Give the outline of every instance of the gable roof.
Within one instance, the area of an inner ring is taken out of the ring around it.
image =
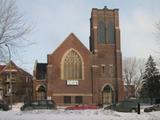
[[[0,72],[4,69],[6,65],[0,65]]]
[[[2,70],[1,72],[0,70],[0,73],[4,72],[8,69],[11,69],[9,68],[11,63],[12,66],[13,67],[17,70],[20,68],[11,60],[12,61],[8,62]],[[12,68],[12,69],[13,69],[14,68]]]
[[[89,54],[91,52],[87,49],[89,48],[87,48],[86,47],[79,39],[74,33],[70,33],[62,43],[51,53],[54,54],[54,52],[55,52],[63,45],[68,42],[72,40],[76,40],[84,49],[86,49],[86,52],[87,50]]]
[[[21,72],[22,72],[27,75],[32,76],[32,75],[21,68],[19,67],[11,60],[10,62],[5,65],[0,65],[1,66],[0,69],[0,74],[6,71],[6,69],[10,69],[9,68],[10,63],[15,69]]]

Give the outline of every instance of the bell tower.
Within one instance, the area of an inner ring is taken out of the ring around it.
[[[117,9],[108,9],[106,6],[102,9],[93,8],[92,10],[90,22],[90,50],[92,53],[96,53],[101,46],[108,45],[115,45],[117,49],[121,50],[120,49],[120,36],[119,19],[119,10]]]
[[[120,40],[119,16],[119,10],[117,9],[108,9],[106,6],[102,9],[93,8],[91,13],[90,24],[90,50],[93,56],[92,59],[92,70],[93,90],[93,96],[96,96],[95,98],[93,97],[93,103],[99,101],[101,102],[99,103],[106,104],[116,102],[123,99],[123,92],[124,90],[122,78],[122,60]],[[110,97],[107,101],[107,96],[111,96]],[[104,92],[108,90],[110,93]]]

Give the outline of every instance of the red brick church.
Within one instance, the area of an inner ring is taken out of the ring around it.
[[[36,62],[34,70],[34,99],[50,99],[54,100],[57,105],[85,104],[110,104],[124,99],[124,87],[122,77],[122,58],[120,42],[119,14],[118,9],[108,9],[106,6],[102,9],[93,8],[91,13],[90,24],[90,50],[88,50],[78,38],[72,33],[67,37],[57,49],[47,56],[48,63],[40,63]]]

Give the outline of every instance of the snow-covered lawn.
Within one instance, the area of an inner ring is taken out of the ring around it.
[[[141,114],[139,115],[136,113],[124,113],[107,110],[100,109],[96,110],[79,110],[71,111],[69,110],[67,111],[63,109],[53,110],[39,110],[27,111],[23,112],[19,110],[19,107],[14,107],[13,110],[7,111],[8,112],[2,111],[0,111],[0,120],[160,120],[160,112],[155,112],[147,113],[141,112]]]

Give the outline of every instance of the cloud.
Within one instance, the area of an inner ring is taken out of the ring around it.
[[[142,32],[149,33],[153,32],[154,28],[153,23],[155,22],[154,17],[155,19],[154,15],[153,15],[149,13],[143,9],[135,9],[134,11],[133,9],[133,13],[132,11],[129,16],[127,15],[128,16],[123,16],[122,21],[123,19],[123,23],[122,24],[124,28],[123,28],[127,33],[127,31],[130,32]]]
[[[154,33],[154,24],[158,17],[159,13],[159,0],[149,1],[151,0],[141,1],[132,1],[125,0],[122,2],[118,2],[118,0],[114,0],[110,1],[102,0],[99,3],[99,0],[88,0],[90,1],[82,0],[50,0],[45,1],[43,0],[26,0],[28,1],[17,0],[22,12],[23,11],[29,12],[28,13],[27,19],[29,19],[36,23],[36,32],[30,37],[33,41],[37,41],[37,44],[30,48],[25,55],[24,59],[30,62],[34,63],[34,60],[37,59],[41,62],[46,62],[47,57],[46,56],[54,51],[67,36],[70,32],[74,32],[84,45],[89,48],[89,35],[90,30],[89,21],[91,10],[92,7],[99,8],[103,8],[104,5],[106,5],[110,8],[120,8],[120,18],[121,26],[120,24],[121,31],[122,51],[124,56],[129,56],[148,57],[148,54],[152,54],[154,49],[156,49]]]
[[[50,50],[54,48],[54,49],[70,34],[68,33],[74,32],[78,37],[80,36],[82,40],[82,41],[88,48],[88,39],[87,40],[84,40],[85,37],[82,36],[87,36],[87,39],[89,35],[89,16],[84,16],[86,11],[85,10],[83,3],[75,2],[72,4],[68,3],[64,4],[61,4],[61,6],[52,8],[47,6],[49,5],[41,4],[40,3],[33,8],[31,13],[34,18],[37,22],[38,26],[37,30],[39,35],[41,38],[39,39],[38,34],[36,38],[38,39],[41,45],[40,46],[44,45],[47,46],[49,47],[45,49],[49,49],[50,47]],[[75,8],[76,5],[76,10]]]
[[[154,27],[155,19],[154,15],[147,12],[148,11],[142,8],[136,8],[131,12],[129,16],[122,16],[121,24],[122,30],[122,47],[124,56],[133,56],[142,57],[146,57],[150,54],[154,54],[154,52],[153,51],[157,49],[156,46],[155,38],[154,33],[155,29]]]

